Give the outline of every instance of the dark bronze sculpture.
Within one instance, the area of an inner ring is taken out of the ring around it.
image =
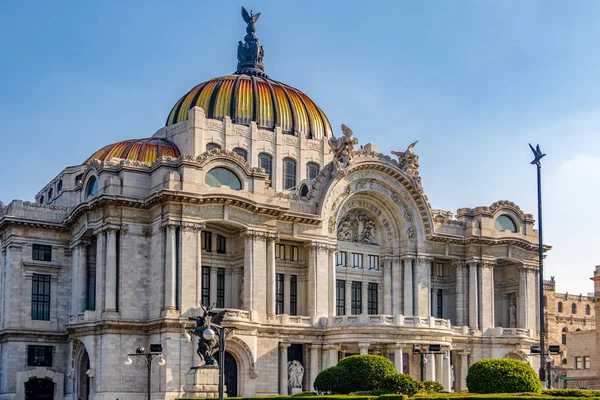
[[[255,34],[256,30],[255,24],[261,13],[253,14],[251,10],[249,14],[243,6],[241,10],[243,18],[247,25],[246,30],[247,33],[244,38],[244,42],[240,41],[239,40],[237,54],[238,64],[236,73],[241,74],[256,75],[254,76],[266,77],[264,70],[264,51],[262,46],[258,43],[258,39]]]
[[[198,344],[197,353],[206,366],[219,366],[215,358],[214,357],[214,353],[219,349],[219,341],[216,332],[213,335],[212,339],[207,340],[204,336],[203,333],[213,325],[219,326],[227,310],[216,312],[212,311],[213,306],[206,307],[202,306],[203,314],[204,315],[196,317],[189,317],[189,320],[192,320],[196,322],[196,326],[192,333],[198,337]]]

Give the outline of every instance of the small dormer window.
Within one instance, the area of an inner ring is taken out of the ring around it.
[[[44,196],[40,196],[39,201],[40,204],[44,204]]]
[[[51,201],[53,196],[53,189],[51,189],[53,188],[49,189],[48,194],[48,201]]]
[[[88,197],[95,196],[98,192],[98,182],[96,177],[92,177],[89,181],[87,186],[86,193],[86,197]]]
[[[495,224],[495,229],[499,231],[509,231],[514,233],[518,232],[517,227],[513,220],[509,217],[505,215],[501,215],[496,219]]]
[[[238,147],[237,147],[233,149],[233,152],[242,157],[246,162],[247,160],[247,152],[245,149]]]
[[[62,180],[63,179],[59,180],[57,187],[58,192],[60,192],[62,190],[63,184]]]

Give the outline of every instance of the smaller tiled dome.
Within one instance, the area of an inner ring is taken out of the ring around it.
[[[148,138],[144,139],[137,139],[127,140],[105,146],[90,156],[84,163],[85,165],[94,159],[103,161],[115,158],[148,162],[153,162],[160,157],[164,156],[176,158],[180,157],[180,152],[176,145],[168,140],[156,138]]]

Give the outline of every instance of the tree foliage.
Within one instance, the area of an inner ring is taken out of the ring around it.
[[[469,369],[466,380],[467,385],[469,392],[476,393],[504,393],[531,392],[540,393],[543,389],[536,373],[530,365],[522,361],[511,359],[503,358],[501,359],[485,359],[475,362]]]

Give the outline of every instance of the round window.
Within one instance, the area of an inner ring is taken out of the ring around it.
[[[225,168],[219,167],[211,170],[207,173],[205,181],[207,185],[214,187],[227,186],[234,190],[242,190],[242,184],[239,178],[233,172]]]
[[[495,224],[495,229],[500,231],[504,231],[517,232],[517,227],[513,220],[509,217],[505,215],[502,215],[496,219]]]

